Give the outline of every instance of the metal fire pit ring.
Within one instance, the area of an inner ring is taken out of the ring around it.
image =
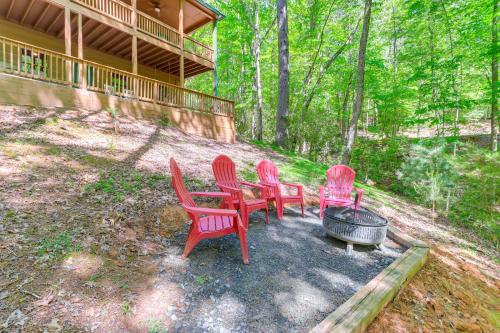
[[[386,236],[388,225],[387,219],[381,217],[367,209],[363,208],[356,209],[349,207],[329,207],[324,210],[323,226],[328,235],[347,242],[347,246],[346,250],[348,254],[352,254],[353,244],[370,245],[378,245],[380,247]]]

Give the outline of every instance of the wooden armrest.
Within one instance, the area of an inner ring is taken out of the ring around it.
[[[260,182],[259,184],[266,187],[277,187],[280,185],[278,184],[273,184],[265,182]]]
[[[218,184],[216,185],[222,189],[225,189],[229,191],[241,191],[241,189],[233,187],[228,186],[223,184]]]
[[[356,191],[355,202],[355,208],[358,209],[359,207],[363,196],[364,190],[357,188],[354,187],[353,189]]]
[[[288,186],[292,187],[301,188],[304,186],[300,184],[284,183],[282,183],[282,185]]]
[[[198,215],[202,215],[221,216],[237,216],[238,214],[239,213],[235,210],[225,209],[212,208],[200,207],[191,207],[184,205],[183,206],[183,207],[187,212]]]
[[[206,197],[221,198],[225,198],[230,197],[231,194],[230,193],[220,192],[191,192],[189,193],[193,196]]]
[[[256,188],[261,189],[266,188],[262,185],[256,184],[250,182],[244,181],[239,181],[240,184],[243,185]]]
[[[365,193],[364,192],[364,190],[359,188],[354,187],[353,189],[359,194]]]

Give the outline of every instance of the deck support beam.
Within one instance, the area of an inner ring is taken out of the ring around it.
[[[82,14],[78,12],[77,22],[78,32],[77,30],[78,42],[78,57],[81,61],[82,60],[81,64],[78,69],[79,71],[79,76],[82,80],[81,86],[82,90],[87,88],[86,79],[86,66],[84,62],[83,61],[84,57],[83,52],[83,24],[82,19],[83,21]]]
[[[217,69],[218,71],[217,64],[218,51],[217,36],[217,25],[218,21],[216,18],[213,22],[212,40],[213,44],[213,61],[214,65],[213,74],[213,95],[217,97],[218,79],[218,74]]]
[[[138,72],[138,64],[137,43],[137,0],[133,0],[131,1],[132,7],[132,17],[131,21],[133,29],[132,44],[132,72],[135,74],[139,73]]]
[[[180,36],[180,50],[181,48],[180,57],[180,67],[179,80],[179,84],[181,88],[184,88],[184,0],[179,0],[179,25],[178,29]]]
[[[70,8],[66,6],[64,9],[64,30],[65,50],[65,54],[69,56],[73,55],[72,54],[71,49],[71,13]],[[66,64],[66,72],[67,80],[68,84],[71,84],[72,72],[71,65],[71,61],[67,61]]]

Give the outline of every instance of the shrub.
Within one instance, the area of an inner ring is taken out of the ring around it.
[[[440,141],[430,146],[423,144],[416,144],[411,147],[410,153],[402,165],[398,173],[398,177],[405,186],[412,187],[420,198],[426,203],[431,204],[433,215],[433,219],[436,209],[436,205],[450,199],[450,194],[454,186],[456,178],[456,174],[445,153],[447,146],[444,141]]]
[[[360,138],[353,151],[351,166],[357,173],[357,181],[366,182],[370,179],[383,188],[390,189],[400,192],[403,190],[400,186],[395,172],[400,169],[402,163],[405,157],[408,153],[408,140],[405,138],[394,138],[379,140],[367,140]]]

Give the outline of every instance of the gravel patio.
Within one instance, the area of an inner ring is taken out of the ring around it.
[[[160,262],[159,285],[175,284],[183,290],[184,295],[177,304],[168,308],[167,313],[175,332],[303,332],[312,328],[403,253],[405,249],[388,239],[384,243],[385,249],[381,251],[372,247],[355,246],[353,256],[345,254],[345,243],[326,236],[322,228],[317,209],[309,209],[303,219],[297,209],[287,209],[283,221],[276,220],[275,212],[271,211],[269,225],[265,225],[264,214],[259,212],[252,214],[248,234],[250,265],[243,266],[238,239],[233,235],[224,238],[202,241],[193,251],[187,261],[180,258],[187,234],[187,228],[177,234],[168,245],[168,251],[157,258]]]

